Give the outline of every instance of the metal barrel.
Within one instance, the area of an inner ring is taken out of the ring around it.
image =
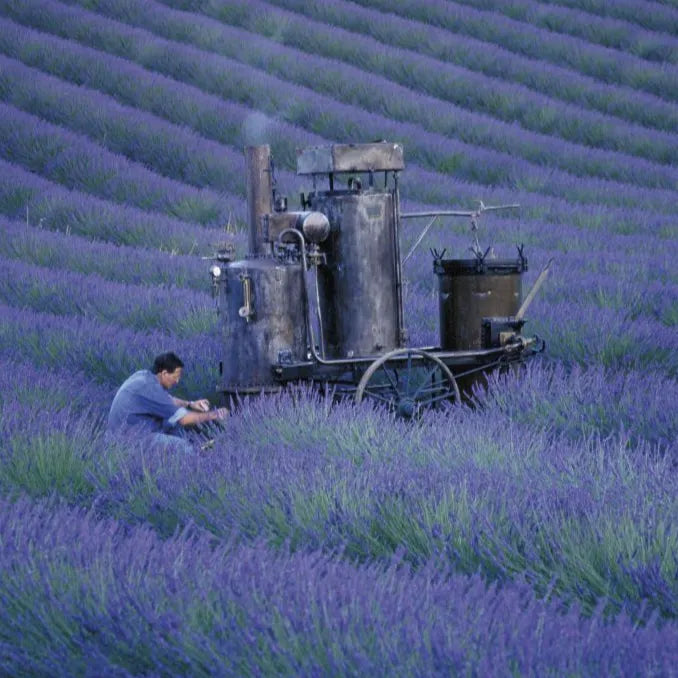
[[[520,306],[522,295],[522,273],[528,267],[524,258],[516,260],[434,259],[434,271],[438,277],[440,346],[444,350],[467,350],[484,348],[482,326],[483,318],[515,316]]]

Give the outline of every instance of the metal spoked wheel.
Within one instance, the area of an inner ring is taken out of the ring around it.
[[[449,368],[436,356],[423,350],[410,348],[411,349],[397,349],[385,354],[372,363],[362,376],[355,393],[355,401],[359,403],[368,398],[381,403],[394,410],[397,415],[406,418],[414,417],[424,409],[460,401],[460,393],[455,379]]]

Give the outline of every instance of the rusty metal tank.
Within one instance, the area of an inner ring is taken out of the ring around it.
[[[218,287],[218,305],[222,335],[221,347],[224,353],[220,358],[219,392],[242,394],[278,390],[279,386],[273,378],[272,365],[281,362],[305,360],[307,351],[307,326],[305,310],[302,267],[299,262],[279,260],[273,257],[252,257],[226,264],[222,267]]]
[[[375,354],[390,350],[400,345],[400,330],[398,308],[396,251],[394,246],[395,224],[393,195],[389,192],[370,191],[366,192],[327,192],[314,195],[311,200],[312,209],[327,215],[330,225],[330,235],[323,245],[327,264],[318,268],[321,310],[327,357],[340,358]]]
[[[520,307],[522,296],[522,274],[527,268],[527,260],[522,256],[516,260],[498,259],[434,259],[434,271],[438,278],[440,346],[443,350],[468,350],[488,348],[483,327],[483,318],[507,318],[515,315]]]
[[[400,259],[398,239],[399,207],[397,175],[404,165],[402,147],[397,144],[377,142],[369,144],[338,144],[300,150],[297,160],[297,172],[301,175],[312,175],[315,184],[317,176],[328,177],[330,190],[311,192],[305,206],[328,217],[330,228],[329,236],[321,245],[327,262],[318,268],[319,302],[323,323],[326,357],[330,359],[340,359],[379,354],[401,346],[403,341],[402,299]],[[388,176],[394,176],[392,187],[388,186]],[[335,185],[339,180],[343,184],[340,188]],[[384,183],[379,185],[383,175]]]

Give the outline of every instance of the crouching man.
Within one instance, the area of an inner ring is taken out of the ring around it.
[[[112,403],[108,418],[108,431],[113,433],[133,428],[149,438],[151,442],[166,448],[186,452],[193,452],[193,447],[184,436],[185,427],[212,421],[222,420],[228,416],[228,410],[224,408],[210,410],[210,402],[206,399],[186,401],[171,396],[168,391],[177,384],[181,378],[184,365],[174,353],[169,352],[158,355],[155,359],[152,370],[140,370],[131,375],[119,388]]]

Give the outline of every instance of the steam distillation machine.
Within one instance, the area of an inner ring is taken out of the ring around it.
[[[401,416],[414,416],[420,409],[453,402],[489,369],[517,363],[544,348],[539,338],[521,336],[525,311],[549,269],[546,267],[523,303],[521,276],[528,266],[521,247],[516,260],[491,259],[476,246],[472,259],[443,259],[444,252],[433,252],[433,269],[439,281],[440,346],[408,348],[403,313],[402,263],[399,234],[402,219],[433,217],[416,242],[417,246],[437,216],[468,216],[474,224],[483,211],[515,206],[479,207],[477,211],[400,212],[398,177],[404,166],[402,146],[389,142],[372,143],[313,147],[298,151],[297,174],[312,178],[313,192],[301,195],[301,210],[288,211],[286,197],[277,195],[269,146],[245,148],[249,234],[246,258],[234,261],[232,248],[225,246],[217,250],[210,272],[220,318],[221,350],[217,390],[228,398],[277,391],[286,383],[302,380],[324,384],[340,394],[383,402]],[[325,190],[318,190],[319,181],[326,182]]]

